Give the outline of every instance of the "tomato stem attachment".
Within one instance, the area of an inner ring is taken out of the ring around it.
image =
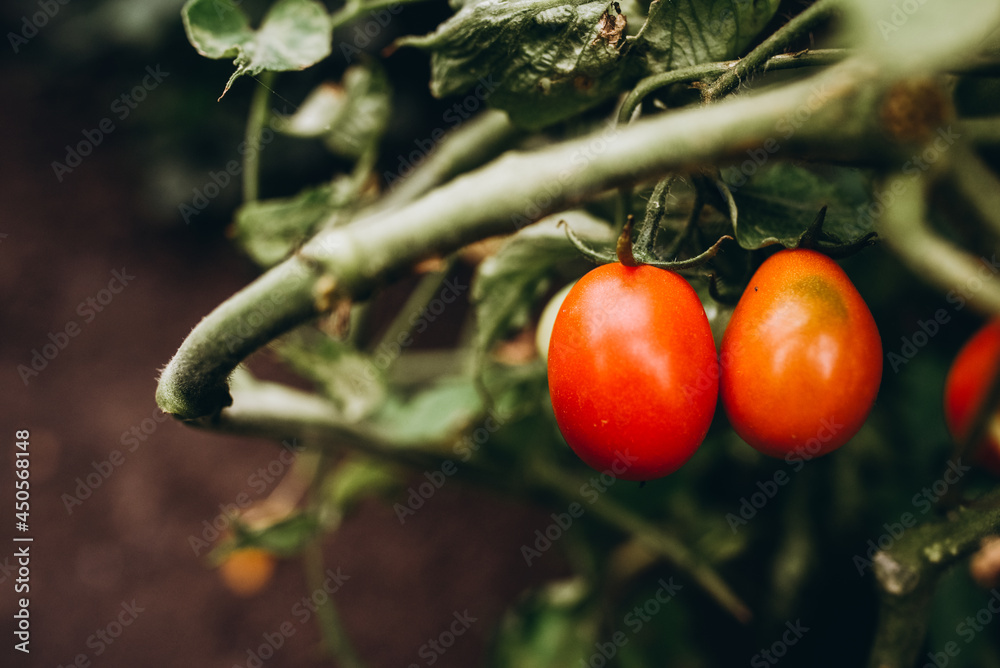
[[[616,246],[616,255],[618,260],[622,265],[630,267],[636,267],[640,264],[636,259],[633,252],[632,243],[632,233],[634,225],[634,217],[630,213],[626,219],[625,224],[619,237]]]

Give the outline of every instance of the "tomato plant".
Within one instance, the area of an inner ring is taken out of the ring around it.
[[[351,512],[343,497],[389,496],[396,520],[414,528],[458,480],[554,506],[528,543],[510,547],[527,565],[560,552],[573,576],[532,587],[501,625],[494,666],[586,664],[635,610],[675,600],[645,586],[668,571],[687,577],[699,594],[676,596],[677,610],[644,622],[657,629],[615,645],[621,665],[745,665],[747,642],[698,648],[684,624],[752,623],[754,639],[804,610],[838,630],[844,616],[823,595],[883,606],[871,665],[912,666],[925,634],[906,625],[924,619],[936,578],[1000,525],[966,487],[951,490],[970,512],[913,519],[901,535],[884,515],[914,494],[898,470],[930,478],[946,454],[944,424],[927,406],[926,387],[905,374],[933,365],[937,338],[886,384],[892,393],[856,445],[800,474],[743,447],[738,436],[770,457],[816,458],[848,442],[865,423],[882,382],[882,343],[870,309],[832,257],[866,248],[877,230],[883,244],[860,255],[856,266],[881,327],[903,335],[898,306],[914,274],[971,310],[1000,314],[1000,292],[977,265],[1000,226],[990,193],[997,191],[995,77],[1000,56],[987,38],[1000,17],[996,0],[929,1],[904,16],[892,0],[818,0],[786,23],[780,2],[562,2],[550,0],[452,2],[438,25],[433,11],[354,0],[331,12],[316,0],[279,0],[267,10],[226,0],[189,0],[182,11],[188,39],[207,58],[236,60],[223,105],[250,96],[246,126],[226,174],[239,174],[244,196],[228,230],[263,274],[198,323],[158,379],[157,400],[164,411],[205,429],[303,442],[270,507],[280,508],[260,530],[290,559],[303,552],[314,590],[323,557],[318,533],[336,531]],[[309,382],[311,391],[257,378],[252,355],[264,346]],[[331,599],[320,616],[330,656],[345,665],[357,666]],[[846,580],[841,545],[855,545],[865,567],[878,563],[879,603],[867,579]],[[549,328],[543,298],[576,279]],[[802,665],[819,665],[830,657],[808,639],[796,647]],[[913,573],[921,595],[909,597],[885,573]],[[732,428],[709,430],[720,397]],[[868,648],[853,644],[836,663],[855,666]],[[921,555],[944,540],[954,540],[932,565]],[[650,480],[676,471],[660,485],[615,485],[616,480]],[[430,94],[446,101],[412,105],[425,91],[428,70]],[[709,321],[725,331],[717,356]],[[755,585],[763,572],[774,578],[773,593]]]
[[[808,456],[820,456],[840,447],[856,434],[867,417],[878,391],[882,370],[882,347],[878,331],[869,309],[846,274],[833,260],[813,250],[782,250],[766,260],[751,279],[730,320],[721,347],[722,373],[721,398],[732,426],[743,439],[761,453],[780,458],[795,452]]]
[[[549,346],[548,382],[556,420],[568,444],[591,467],[612,472],[618,479],[647,480],[674,472],[692,456],[706,435],[717,403],[717,360],[711,332],[702,304],[689,284],[680,275],[648,266],[629,267],[614,262],[589,271],[568,293],[556,318]],[[697,390],[699,379],[711,378],[710,387]]]
[[[958,442],[967,438],[976,414],[986,397],[990,383],[1000,363],[1000,321],[994,320],[982,327],[962,348],[956,357],[949,371],[944,388],[944,404],[945,416],[950,433]],[[975,462],[995,475],[1000,476],[1000,437],[997,418],[993,417],[989,421],[986,434],[976,446],[973,455]]]

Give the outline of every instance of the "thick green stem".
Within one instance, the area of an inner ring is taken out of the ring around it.
[[[244,203],[258,200],[261,139],[263,128],[267,120],[268,112],[267,106],[275,76],[274,72],[266,71],[261,75],[253,94],[245,136],[247,150],[244,154],[243,165],[243,187]]]
[[[1000,530],[1000,491],[995,491],[970,506],[951,511],[947,520],[916,526],[897,540],[890,550],[877,553],[874,559],[874,570],[880,591],[881,605],[875,641],[868,668],[910,668],[915,664],[926,633],[930,605],[937,582],[948,569],[977,550],[983,538]]]
[[[494,157],[523,134],[510,123],[506,113],[494,110],[489,110],[463,124],[451,133],[427,156],[422,164],[408,177],[397,185],[375,205],[380,210],[387,210],[414,200],[457,175],[478,167]]]
[[[966,201],[970,203],[982,222],[986,224],[995,236],[1000,236],[1000,179],[971,148],[960,146],[955,148],[956,154],[949,163],[951,184]]]
[[[818,77],[755,96],[741,97],[708,107],[687,109],[642,120],[625,128],[608,127],[591,135],[531,152],[510,152],[477,170],[453,180],[408,205],[385,212],[375,211],[348,224],[322,231],[300,249],[299,253],[273,268],[199,322],[162,374],[156,396],[162,409],[185,420],[212,414],[231,403],[224,381],[236,364],[266,342],[313,317],[332,302],[332,292],[355,300],[367,298],[375,288],[399,277],[422,259],[451,252],[471,242],[493,235],[510,233],[535,220],[596,197],[613,188],[681,170],[745,158],[745,151],[775,137],[779,121],[806,102],[819,86],[831,91],[828,102],[780,146],[787,158],[876,160],[896,157],[900,150],[881,138],[875,108],[877,94],[857,95],[861,86],[870,91],[876,71],[854,60],[826,70]],[[318,284],[325,287],[321,300],[313,296]]]
[[[971,143],[992,146],[1000,145],[1000,117],[994,117],[967,119],[956,123],[957,133]]]
[[[720,77],[703,92],[703,99],[707,102],[718,100],[736,89],[741,82],[753,74],[764,69],[770,58],[784,51],[802,36],[833,15],[837,11],[838,0],[818,0],[772,34],[763,42]]]

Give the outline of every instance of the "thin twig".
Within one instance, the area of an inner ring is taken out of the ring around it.
[[[764,69],[769,59],[784,51],[798,39],[837,12],[838,0],[818,0],[772,34],[763,42],[720,77],[710,86],[703,91],[703,100],[710,102],[720,99],[734,90],[746,79],[753,74]]]

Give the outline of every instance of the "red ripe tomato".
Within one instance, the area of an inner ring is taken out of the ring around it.
[[[870,411],[880,384],[882,369],[882,349],[879,334],[869,309],[843,270],[830,258],[813,250],[781,250],[764,262],[754,275],[732,315],[721,345],[721,395],[724,408],[735,431],[758,452],[774,457],[809,459],[840,447],[858,432]]]
[[[692,287],[676,273],[648,266],[628,267],[613,262],[590,271],[571,289],[557,315],[550,340],[548,363],[549,388],[557,423],[568,444],[589,466],[626,480],[650,480],[674,472],[691,457],[707,433],[717,403],[718,365],[712,333],[703,307]]]
[[[944,404],[946,421],[949,431],[956,440],[962,440],[967,436],[981,402],[985,400],[992,377],[1000,362],[1000,320],[994,320],[978,331],[962,348],[952,365],[946,380],[944,394]],[[985,438],[977,445],[973,457],[978,465],[1000,477],[1000,416],[996,416],[990,421]]]

